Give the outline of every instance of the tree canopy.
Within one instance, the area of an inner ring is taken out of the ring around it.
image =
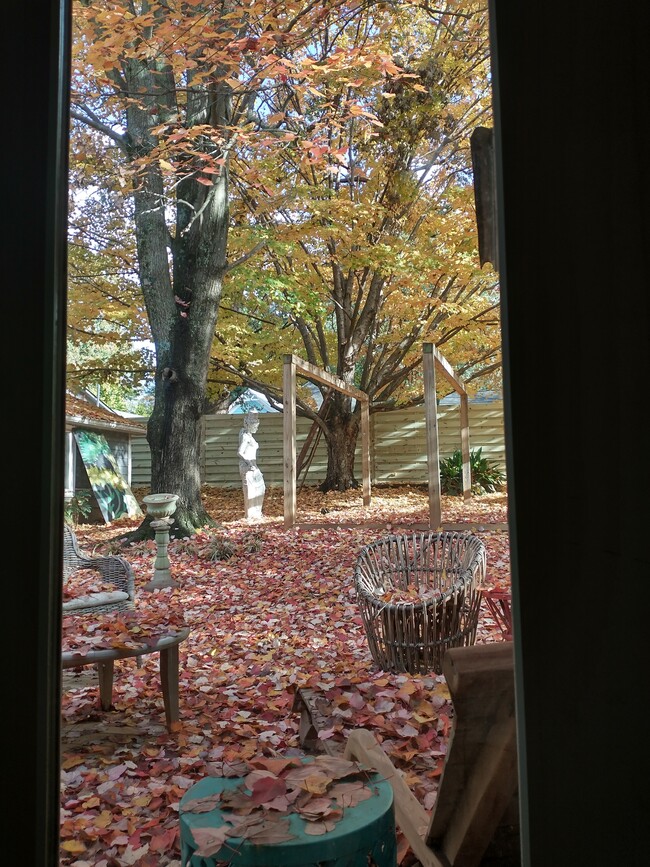
[[[99,5],[79,0],[74,56],[72,161],[81,186],[101,187],[106,201],[77,198],[81,238],[97,220],[114,244],[87,243],[87,254],[108,274],[115,255],[133,263],[143,301],[132,295],[126,303],[134,318],[129,337],[137,335],[144,311],[155,348],[155,404],[149,425],[154,487],[179,490],[195,524],[201,519],[195,462],[199,418],[222,389],[246,382],[276,395],[283,352],[294,351],[371,394],[374,410],[421,400],[420,343],[435,341],[461,373],[474,376],[499,369],[498,291],[495,275],[479,269],[469,141],[473,127],[490,120],[488,12],[479,2],[445,2],[434,8],[425,0],[406,3],[347,0],[279,3],[115,0]],[[334,451],[341,449],[335,430],[346,428],[347,451],[353,449],[358,425],[349,402],[337,397],[336,413],[318,420]],[[120,276],[99,290],[113,304],[112,286],[134,293],[133,277]],[[345,486],[353,481],[350,468],[338,467],[330,483]],[[170,438],[185,444],[179,451],[169,448]]]

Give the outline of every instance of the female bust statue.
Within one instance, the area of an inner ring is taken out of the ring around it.
[[[259,427],[258,414],[254,411],[248,411],[244,417],[243,426],[239,435],[239,446],[238,451],[240,475],[242,479],[242,483],[246,516],[247,520],[254,520],[262,517],[262,509],[265,491],[265,486],[262,474],[257,466],[256,459],[258,444],[253,435]]]

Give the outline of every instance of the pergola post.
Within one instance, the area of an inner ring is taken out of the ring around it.
[[[469,421],[468,398],[467,393],[462,393],[460,397],[461,452],[462,458],[462,468],[463,496],[465,501],[470,500],[472,495],[471,490],[472,483],[471,476],[470,448],[469,433]]]
[[[429,478],[430,526],[440,526],[441,520],[439,462],[436,396],[436,367],[460,397],[460,425],[463,495],[465,502],[471,498],[471,471],[469,429],[468,395],[463,383],[456,375],[452,367],[432,343],[423,343],[423,352],[424,392],[427,433],[427,454]]]
[[[296,516],[296,367],[292,354],[284,355],[283,378],[283,470],[284,492],[284,526],[288,528],[295,524]]]
[[[363,502],[364,506],[369,506],[371,502],[370,454],[370,432],[369,409],[369,402],[367,398],[365,401],[360,402],[361,418],[362,473],[363,493]]]
[[[439,450],[436,395],[436,381],[434,357],[432,344],[428,343],[423,346],[423,367],[427,453],[429,504],[429,525],[431,529],[436,529],[441,526],[441,493],[439,463]]]

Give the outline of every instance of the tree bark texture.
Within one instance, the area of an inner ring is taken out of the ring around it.
[[[337,396],[333,399],[333,403],[327,418],[327,428],[326,437],[328,456],[327,475],[319,489],[324,493],[331,490],[342,491],[359,487],[359,483],[354,474],[355,452],[357,439],[360,426],[360,415],[358,410],[351,411],[351,399],[344,396]]]

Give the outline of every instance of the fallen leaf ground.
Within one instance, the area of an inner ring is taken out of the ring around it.
[[[308,488],[298,494],[298,527],[284,529],[282,489],[267,490],[262,521],[250,526],[244,519],[242,491],[204,488],[205,508],[220,526],[188,540],[170,541],[169,557],[178,588],[147,592],[142,588],[152,578],[155,548],[152,542],[131,546],[124,553],[135,569],[138,612],[130,621],[104,615],[100,626],[81,616],[63,618],[63,647],[109,643],[132,628],[149,635],[185,621],[192,631],[180,648],[180,722],[171,733],[165,728],[156,654],[117,661],[112,709],[105,713],[99,708],[96,676],[92,667],[64,671],[62,700],[61,865],[104,867],[180,867],[178,802],[186,791],[206,775],[230,775],[242,760],[260,756],[302,756],[298,735],[299,715],[293,708],[296,689],[307,686],[320,692],[333,709],[331,726],[322,736],[342,745],[351,727],[370,727],[427,811],[433,808],[453,714],[442,675],[415,676],[377,671],[372,661],[354,597],[353,565],[361,546],[390,533],[428,522],[427,487],[404,486],[374,489],[372,506],[363,508],[360,491],[324,494]],[[488,549],[487,586],[510,589],[510,562],[507,529],[507,496],[505,492],[464,500],[443,496],[443,524],[461,524],[481,536]],[[137,523],[122,521],[106,526],[79,525],[76,533],[83,549],[98,554],[115,549],[115,538]],[[503,640],[499,626],[483,606],[479,622],[478,643]],[[415,863],[403,839],[399,840],[401,865]],[[232,553],[228,560],[211,559],[229,547]],[[134,490],[139,503],[148,490]]]

